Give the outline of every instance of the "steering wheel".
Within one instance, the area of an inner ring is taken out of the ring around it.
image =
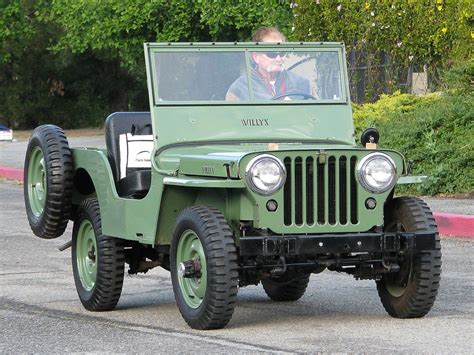
[[[306,100],[311,99],[316,100],[318,99],[314,96],[310,94],[302,92],[297,92],[293,91],[293,92],[281,94],[276,96],[272,97],[272,100],[278,100],[285,97],[294,96],[301,96]]]

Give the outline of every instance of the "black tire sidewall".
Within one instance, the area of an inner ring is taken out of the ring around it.
[[[281,279],[275,278],[267,278],[262,280],[261,282],[265,292],[270,299],[277,301],[295,301],[301,298],[304,294],[309,283],[310,274],[300,274],[290,277],[282,277]]]
[[[98,280],[101,261],[101,259],[98,236],[101,236],[101,228],[100,217],[98,222],[97,220],[97,216],[92,216],[89,209],[79,208],[78,214],[74,222],[72,242],[72,263],[74,279],[79,298],[86,308],[88,308],[89,303],[94,295]],[[96,282],[93,288],[88,291],[83,286],[79,274],[77,262],[77,245],[78,231],[80,226],[84,220],[88,220],[91,224],[94,230],[94,234],[97,247],[96,254],[97,252],[97,269]]]
[[[409,263],[409,266],[404,266],[409,268],[407,282],[405,290],[400,296],[393,295],[387,288],[386,282],[388,278],[383,278],[384,292],[391,298],[394,305],[399,307],[406,303],[406,299],[410,297],[416,288],[416,277],[415,273],[417,273],[420,266],[417,253],[414,251],[410,251],[406,257],[404,263]],[[395,208],[389,212],[389,219],[393,221],[399,221],[406,232],[415,232],[419,230],[419,227],[413,215],[409,210],[405,201],[411,200],[418,201],[418,198],[400,198],[393,200],[396,204],[396,208]]]
[[[377,282],[377,289],[384,308],[391,316],[399,318],[408,318],[421,317],[428,313],[432,306],[436,297],[439,285],[439,277],[441,270],[441,263],[437,261],[441,256],[440,244],[435,221],[430,209],[421,199],[413,197],[399,197],[391,201],[386,210],[386,226],[399,222],[403,227],[405,232],[434,232],[436,249],[432,250],[412,251],[407,254],[400,267],[410,269],[400,275],[387,275]],[[395,295],[389,290],[394,283],[394,278],[399,277],[397,283],[409,274],[401,295]],[[393,232],[399,228],[390,228],[389,231]]]
[[[237,298],[238,284],[237,258],[235,246],[231,230],[221,212],[214,208],[205,206],[195,206],[184,209],[177,218],[170,249],[170,264],[173,289],[176,301],[181,314],[188,325],[195,329],[218,329],[223,327],[230,321]],[[206,261],[207,283],[203,300],[197,308],[190,307],[185,300],[178,280],[177,261],[176,255],[179,242],[185,230],[192,230],[200,240]]]
[[[73,168],[72,155],[66,138],[61,128],[53,125],[43,125],[36,128],[33,132],[26,151],[25,158],[23,182],[24,182],[24,198],[27,217],[31,228],[35,235],[44,239],[53,239],[62,235],[65,230],[72,213]],[[30,202],[28,178],[28,173],[30,166],[31,155],[35,148],[39,148],[43,155],[45,167],[46,180],[45,203],[42,213],[38,216],[34,215]]]

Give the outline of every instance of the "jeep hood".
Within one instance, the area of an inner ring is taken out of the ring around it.
[[[194,176],[200,176],[235,179],[240,178],[239,173],[239,168],[240,162],[246,155],[258,153],[265,153],[270,154],[277,151],[289,151],[312,150],[316,151],[338,149],[353,149],[354,146],[335,141],[328,141],[324,142],[318,142],[318,145],[298,142],[288,143],[273,143],[269,142],[259,143],[231,142],[226,142],[229,144],[210,144],[202,145],[190,143],[173,146],[158,151],[156,161],[160,169],[174,171],[179,175]]]

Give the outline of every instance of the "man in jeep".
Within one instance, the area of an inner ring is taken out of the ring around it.
[[[286,53],[276,52],[253,52],[251,56],[254,67],[251,74],[252,78],[253,90],[255,99],[277,99],[281,97],[285,99],[290,99],[291,93],[295,93],[295,97],[305,95],[296,95],[296,93],[310,94],[310,86],[307,80],[294,73],[289,72],[284,68]],[[226,95],[226,100],[230,101],[235,100],[249,100],[247,75],[241,75],[230,87]],[[286,38],[279,30],[273,27],[260,27],[254,34],[252,38],[253,42],[285,42]]]

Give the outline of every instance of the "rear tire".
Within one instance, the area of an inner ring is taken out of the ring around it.
[[[81,302],[86,309],[92,311],[108,311],[114,309],[119,300],[123,286],[125,258],[123,245],[120,239],[108,237],[102,234],[99,205],[96,199],[85,199],[79,207],[76,219],[74,223],[72,245],[72,262],[75,284]]]
[[[434,217],[426,203],[420,199],[413,197],[394,198],[386,208],[385,230],[390,232],[397,231],[415,232],[420,231],[432,231],[436,233],[435,240],[435,250],[415,251],[406,255],[400,266],[400,272],[384,275],[381,280],[376,282],[379,296],[384,307],[388,314],[396,318],[415,318],[425,316],[431,309],[435,301],[438,291],[441,272],[441,246]]]
[[[24,167],[24,196],[27,215],[30,226],[34,234],[42,239],[52,239],[61,236],[64,232],[71,216],[72,204],[73,172],[72,156],[67,139],[61,128],[53,125],[43,125],[36,128],[33,132],[27,148]]]
[[[262,285],[268,297],[274,301],[282,302],[289,301],[295,301],[301,298],[304,294],[307,288],[310,278],[310,274],[301,274],[297,276],[290,279],[286,278],[267,278],[262,280]]]

